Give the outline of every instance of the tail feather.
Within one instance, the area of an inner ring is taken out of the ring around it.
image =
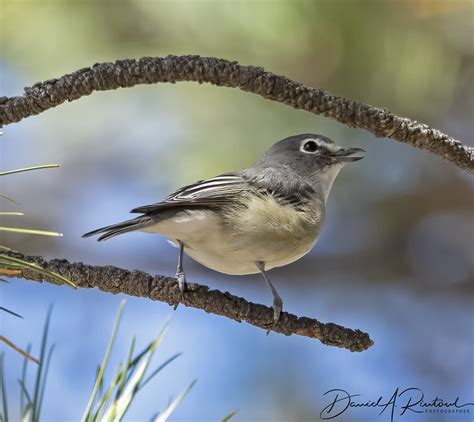
[[[103,233],[104,234],[96,240],[101,241],[106,240],[112,237],[128,232],[135,231],[147,226],[151,224],[151,219],[147,217],[140,217],[129,220],[116,224],[100,228],[84,234],[82,238],[88,237]]]

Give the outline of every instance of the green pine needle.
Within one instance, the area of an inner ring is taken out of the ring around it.
[[[0,307],[0,310],[8,313],[12,315],[21,319],[23,319],[23,315],[22,317],[21,315],[14,312],[4,307]]]
[[[87,422],[94,420],[91,417],[93,405],[94,405],[99,388],[103,381],[104,374],[112,351],[115,340],[120,322],[123,313],[123,309],[125,304],[125,300],[121,300],[119,307],[119,310],[113,328],[111,337],[107,346],[106,352],[102,363],[90,398],[83,415],[82,421]]]
[[[125,364],[119,363],[113,376],[107,384],[107,388],[103,388],[104,376],[117,333],[123,309],[123,301],[120,306],[118,315],[109,341],[104,359],[99,369],[95,385],[82,419],[83,422],[102,421],[122,421],[129,408],[137,396],[138,392],[146,386],[150,380],[156,376],[159,372],[181,354],[176,354],[167,360],[148,375],[148,370],[155,351],[163,339],[168,329],[167,321],[157,338],[146,346],[141,352],[134,356],[136,340],[133,336]],[[189,387],[174,400],[161,415],[167,417],[171,414],[194,385],[195,380]]]
[[[66,284],[73,288],[77,287],[73,282],[66,278],[52,271],[43,268],[38,265],[9,256],[4,254],[0,254],[0,268],[15,269],[21,270],[26,269],[30,269],[35,271],[43,275],[48,276],[52,279],[62,284]]]
[[[0,176],[2,176],[19,173],[42,169],[55,168],[57,168],[61,166],[58,164],[51,164],[49,165],[41,165],[23,168],[15,169],[3,172],[0,172]]]
[[[0,231],[5,231],[19,233],[26,234],[30,234],[41,235],[48,236],[61,237],[64,235],[61,233],[48,231],[38,230],[29,229],[25,229],[6,227],[0,227]]]
[[[233,411],[223,418],[222,422],[229,422],[238,412],[238,410],[234,410],[236,411]]]
[[[19,206],[20,204],[16,201],[10,197],[4,194],[0,194],[0,198],[6,199],[6,200],[11,202],[14,203],[14,204]]]
[[[5,383],[4,364],[4,353],[0,353],[0,384],[2,403],[2,412],[0,415],[2,422],[8,422],[9,418],[8,413],[8,407],[7,392]]]
[[[194,380],[171,404],[160,414],[154,419],[154,422],[166,422],[170,416],[176,409],[189,392],[194,385],[197,381],[198,380]]]

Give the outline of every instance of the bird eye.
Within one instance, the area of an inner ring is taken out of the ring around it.
[[[318,149],[318,147],[317,143],[313,140],[309,140],[304,143],[303,148],[304,151],[310,153],[315,153]]]

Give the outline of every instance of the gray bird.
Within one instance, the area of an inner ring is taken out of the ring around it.
[[[261,273],[272,291],[273,296],[274,324],[278,322],[284,304],[266,273],[270,269],[287,265],[297,260],[309,252],[318,240],[325,220],[325,204],[335,178],[345,164],[362,159],[364,150],[360,148],[343,148],[325,136],[314,134],[302,134],[283,139],[272,146],[254,166],[227,173],[180,188],[161,202],[136,208],[130,212],[143,214],[133,219],[85,233],[83,237],[101,234],[99,241],[132,231],[162,234],[177,243],[180,250],[176,275],[183,298],[187,286],[183,266],[183,251],[204,266],[225,274],[239,275]]]

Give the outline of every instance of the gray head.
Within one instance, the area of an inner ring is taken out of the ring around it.
[[[284,166],[291,169],[310,183],[321,190],[326,199],[335,178],[344,165],[349,162],[353,162],[362,159],[364,150],[360,148],[345,148],[336,144],[330,139],[321,135],[308,133],[289,137],[282,140],[274,144],[255,165],[264,167],[273,166]]]

